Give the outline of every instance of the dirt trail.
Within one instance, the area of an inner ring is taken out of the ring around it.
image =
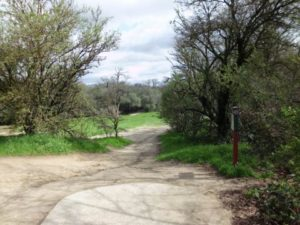
[[[231,213],[224,209],[218,197],[220,191],[234,188],[238,188],[238,180],[226,180],[216,176],[213,171],[208,170],[200,166],[180,164],[173,162],[158,162],[154,160],[159,148],[157,136],[166,131],[166,127],[159,128],[143,128],[127,133],[126,137],[131,139],[136,143],[121,150],[115,150],[105,154],[77,154],[64,156],[0,158],[0,225],[27,225],[41,224],[47,215],[61,199],[72,194],[80,191],[94,188],[120,184],[138,183],[139,182],[170,184],[180,187],[187,187],[194,188],[197,193],[201,193],[206,202],[203,207],[208,206],[212,208],[211,215],[207,215],[207,217],[219,216],[225,222],[219,224],[228,224],[231,219]]]

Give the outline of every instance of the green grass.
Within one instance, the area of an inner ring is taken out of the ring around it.
[[[165,125],[164,121],[160,118],[159,119],[159,114],[155,112],[151,112],[147,113],[141,113],[133,115],[125,115],[121,117],[120,126],[119,124],[120,130],[121,131],[139,127],[150,126],[156,126]],[[77,131],[89,137],[97,135],[105,134],[102,128],[97,124],[96,119],[92,118],[80,118],[82,119],[77,119],[72,122],[72,127]]]
[[[66,137],[62,135],[57,135],[57,136],[45,134],[38,134],[29,136],[28,135],[13,137],[0,137],[0,156],[18,156],[37,155],[66,154],[80,152],[94,153],[107,152],[110,147],[121,148],[131,143],[130,141],[122,138],[107,138],[91,140],[82,138],[82,139]],[[120,131],[143,126],[159,126],[164,124],[163,120],[159,118],[158,113],[141,113],[139,114],[122,116],[120,124]],[[77,131],[89,137],[91,136],[104,134],[104,131],[100,128],[95,120],[91,118],[83,118],[72,121],[72,126]]]
[[[121,138],[107,138],[91,140],[89,139],[83,139],[63,137],[59,136],[55,136],[44,134],[37,134],[39,135],[8,137],[0,137],[0,156],[23,156],[50,155],[54,155],[74,153],[78,152],[93,153],[103,153],[109,151],[109,147],[120,148],[130,144],[131,141]]]
[[[215,168],[221,175],[228,177],[248,177],[257,176],[255,170],[258,166],[258,162],[257,158],[250,154],[248,150],[248,146],[245,144],[240,144],[239,155],[239,163],[235,168],[232,164],[232,144],[217,144],[219,145],[197,143],[188,139],[181,135],[176,133],[171,132],[161,136],[161,146],[162,150],[160,154],[157,159],[163,161],[170,160],[174,160],[182,162],[189,163],[209,164]]]

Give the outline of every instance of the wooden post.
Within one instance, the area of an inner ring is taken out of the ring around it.
[[[232,116],[231,127],[232,131],[233,145],[233,165],[236,166],[238,162],[238,153],[239,135],[239,115],[240,117],[239,107],[236,106],[232,108]]]

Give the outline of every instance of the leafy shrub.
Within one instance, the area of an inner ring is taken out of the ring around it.
[[[273,156],[273,160],[278,168],[294,176],[299,183],[300,179],[300,107],[296,108],[289,107],[287,108],[283,108],[283,113],[285,117],[286,122],[288,126],[287,132],[289,138],[286,144],[281,146],[278,150]]]
[[[288,124],[289,128],[289,133],[291,137],[300,137],[300,106],[296,107],[286,107],[282,108],[282,113],[287,124]]]
[[[246,135],[247,142],[252,146],[252,150],[255,154],[260,156],[262,158],[270,156],[273,153],[283,144],[285,143],[286,135],[285,133],[287,129],[285,124],[283,120],[271,113],[255,112],[249,110],[248,112],[242,112],[243,131],[245,137]]]
[[[270,184],[268,186],[251,192],[256,201],[256,205],[259,211],[260,216],[264,222],[265,225],[300,225],[300,188],[299,184],[292,184],[285,182],[279,182]]]
[[[268,158],[283,145],[287,144],[293,137],[299,137],[300,131],[300,121],[299,92],[300,88],[299,75],[299,63],[300,57],[291,52],[291,55],[277,55],[278,59],[266,57],[262,51],[255,51],[249,59],[247,64],[240,69],[239,78],[240,84],[234,97],[242,110],[241,119],[243,125],[242,129],[244,136],[252,147],[254,153],[264,158]],[[280,66],[286,64],[292,70],[287,71]],[[280,60],[283,64],[278,63]]]
[[[252,147],[254,153],[262,157],[267,157],[274,153],[279,149],[281,153],[287,157],[292,156],[297,153],[297,149],[299,149],[300,127],[300,107],[284,107],[279,111],[272,109],[257,109],[255,112],[250,110],[244,111],[242,114],[243,129],[244,137],[246,136],[248,142]],[[280,156],[276,157],[279,158]]]
[[[206,116],[201,112],[203,110],[197,99],[191,97],[187,94],[177,90],[177,83],[174,81],[168,83],[168,85],[164,87],[162,95],[161,106],[160,112],[162,117],[167,121],[174,131],[181,133],[190,138],[199,138],[209,140],[209,141],[216,140],[216,127],[212,121]]]
[[[300,178],[300,138],[295,138],[286,145],[282,146],[278,152],[272,157],[275,159],[273,159],[276,164],[276,166],[284,170],[288,173],[292,174],[296,177],[299,182]]]

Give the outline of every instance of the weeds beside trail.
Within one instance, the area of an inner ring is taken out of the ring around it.
[[[49,155],[66,154],[78,152],[96,153],[109,151],[109,147],[117,148],[121,148],[131,143],[131,141],[121,138],[104,138],[91,140],[87,138],[78,138],[66,137],[62,135],[37,134],[35,135],[27,135],[11,137],[0,137],[0,156],[16,156]],[[163,119],[159,118],[159,113],[151,112],[149,113],[142,113],[131,115],[126,115],[121,117],[120,130],[124,130],[144,126],[157,126],[164,125]],[[92,118],[81,118],[72,120],[72,127],[78,132],[88,137],[104,134],[104,130],[97,124],[97,120]]]
[[[235,168],[232,164],[232,144],[219,144],[215,145],[211,144],[203,144],[189,139],[177,133],[170,132],[161,136],[161,144],[162,150],[159,155],[157,160],[175,160],[187,163],[191,163],[208,164],[212,165],[221,175],[228,177],[250,177],[257,176],[255,170],[258,165],[258,160],[252,155],[250,155],[248,151],[248,147],[245,143],[240,145],[240,159],[239,163]]]
[[[53,155],[74,153],[78,152],[93,153],[101,153],[109,151],[109,147],[120,148],[130,144],[132,142],[123,138],[107,138],[91,140],[89,139],[82,139],[66,137],[56,136],[45,134],[39,134],[37,135],[9,137],[0,137],[0,156],[22,156],[45,155]]]

